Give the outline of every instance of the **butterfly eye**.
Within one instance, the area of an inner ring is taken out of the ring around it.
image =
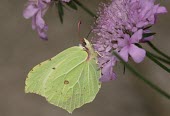
[[[85,46],[87,45],[85,41],[83,41],[82,44],[83,47],[87,47]]]

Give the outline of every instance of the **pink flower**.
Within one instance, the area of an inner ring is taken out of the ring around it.
[[[112,0],[108,3],[106,4],[102,3],[98,13],[98,17],[94,27],[93,30],[94,35],[92,43],[93,43],[94,48],[99,54],[98,58],[99,66],[102,70],[102,74],[101,81],[111,80],[115,78],[116,76],[113,70],[113,68],[118,61],[113,54],[113,52],[117,52],[127,63],[128,61],[130,56],[137,63],[139,63],[144,60],[146,54],[145,50],[136,46],[136,44],[143,43],[152,39],[153,39],[153,36],[143,38],[145,34],[152,33],[149,29],[148,27],[149,27],[156,23],[157,18],[158,14],[166,13],[167,11],[165,7],[159,5],[159,4],[155,5],[155,0]]]
[[[23,16],[27,19],[32,18],[32,29],[37,31],[40,37],[41,38],[45,40],[47,40],[47,36],[46,34],[48,27],[45,22],[43,18],[47,10],[48,9],[51,2],[51,0],[29,0],[27,4],[27,6],[24,11],[23,14]]]
[[[118,42],[118,47],[121,47],[119,48],[120,50],[119,54],[127,63],[129,55],[131,56],[133,60],[137,63],[139,63],[144,60],[146,53],[146,51],[145,50],[140,48],[135,45],[135,43],[139,43],[139,42],[142,38],[143,30],[141,29],[139,30],[132,35],[131,37],[127,34],[124,35],[124,39],[119,39]]]

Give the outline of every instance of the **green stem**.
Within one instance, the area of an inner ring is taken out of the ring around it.
[[[127,68],[133,73],[141,80],[145,82],[146,84],[159,93],[165,97],[169,99],[170,99],[170,95],[154,84],[150,81],[148,80],[138,72],[130,65],[123,60],[118,54],[114,52],[114,54]]]
[[[170,61],[167,60],[159,56],[152,53],[148,51],[150,54],[151,55],[155,58],[158,59],[158,60],[163,62],[169,65],[170,65]]]
[[[163,56],[169,60],[170,60],[170,56],[167,55],[161,51],[155,46],[150,42],[147,42],[150,47],[158,53]]]
[[[147,51],[146,52],[146,56],[154,62],[159,66],[165,70],[170,73],[170,69],[157,60],[153,55],[153,54]],[[138,47],[143,48],[140,44],[136,44]]]
[[[97,16],[87,8],[80,2],[77,0],[72,0],[78,5],[90,15],[93,17],[97,18]]]
[[[165,70],[170,73],[170,69],[164,65],[155,58],[154,58],[150,52],[146,52],[147,57],[157,64],[158,65]]]

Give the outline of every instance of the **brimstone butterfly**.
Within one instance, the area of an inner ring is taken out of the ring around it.
[[[97,62],[97,55],[94,51],[92,46],[89,42],[88,40],[84,39],[84,41],[86,45],[75,46],[67,49],[60,53],[54,57],[46,61],[41,63],[36,66],[30,71],[26,80],[25,92],[28,93],[35,93],[40,95],[46,98],[46,100],[50,103],[60,107],[66,110],[70,113],[75,109],[80,107],[85,104],[90,102],[93,101],[101,86],[99,79],[101,75],[101,71],[98,67]]]

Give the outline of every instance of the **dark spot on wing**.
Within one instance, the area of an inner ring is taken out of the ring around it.
[[[65,85],[69,84],[69,82],[70,81],[66,80],[64,82]]]
[[[51,59],[50,57],[49,61],[53,60]]]
[[[54,67],[51,69],[55,70],[57,68]]]

